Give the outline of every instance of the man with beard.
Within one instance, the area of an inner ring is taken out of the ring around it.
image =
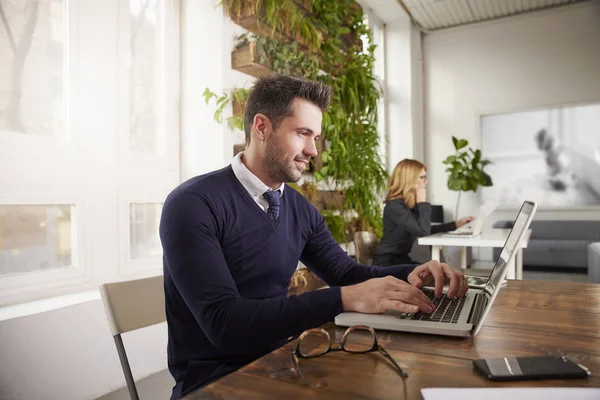
[[[257,80],[248,98],[244,118],[247,149],[235,157],[230,165],[220,170],[196,177],[182,184],[170,194],[164,204],[160,227],[160,235],[164,252],[164,285],[169,336],[168,351],[169,368],[176,382],[172,398],[177,398],[228,373],[281,346],[294,336],[332,320],[343,311],[381,313],[390,310],[413,313],[419,311],[431,313],[433,304],[418,288],[425,284],[435,284],[437,297],[441,296],[443,285],[449,282],[448,296],[463,296],[468,287],[463,276],[446,265],[433,261],[420,266],[402,265],[384,268],[360,265],[348,256],[333,239],[318,211],[302,196],[284,183],[299,181],[311,157],[317,156],[316,143],[321,133],[322,112],[330,105],[331,89],[325,85],[284,76],[274,76]],[[299,260],[331,287],[297,296],[287,296],[289,284]]]

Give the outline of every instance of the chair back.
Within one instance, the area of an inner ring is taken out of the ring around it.
[[[354,234],[356,253],[356,257],[358,262],[365,265],[371,265],[374,251],[379,242],[378,238],[374,233],[365,231],[359,231]]]
[[[160,323],[166,321],[164,292],[163,285],[163,275],[154,277],[129,281],[101,284],[100,289],[111,331],[113,336],[119,334],[135,330]]]
[[[139,400],[138,392],[128,360],[122,339],[121,334],[160,323],[166,321],[163,281],[163,275],[149,278],[104,284],[100,286],[100,290],[111,332],[113,336],[131,399]]]

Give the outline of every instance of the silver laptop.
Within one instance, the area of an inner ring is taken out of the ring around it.
[[[349,312],[339,314],[335,319],[336,325],[344,326],[365,325],[377,329],[424,333],[463,337],[474,336],[479,332],[507,273],[507,265],[514,260],[517,249],[517,244],[521,241],[531,222],[537,208],[536,203],[525,200],[517,216],[499,257],[487,280],[484,287],[479,289],[470,288],[462,298],[448,299],[445,293],[440,299],[434,299],[433,288],[424,288],[423,291],[434,301],[435,309],[431,314],[418,313],[414,314],[391,311],[381,314],[368,314]]]
[[[498,203],[488,200],[483,203],[480,208],[478,214],[472,222],[461,227],[453,231],[450,231],[442,234],[442,236],[447,237],[454,237],[458,236],[463,237],[476,237],[481,235],[483,228],[485,219],[498,207]]]

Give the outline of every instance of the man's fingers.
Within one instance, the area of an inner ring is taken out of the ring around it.
[[[426,313],[431,313],[433,310],[433,306],[424,301],[420,298],[410,293],[406,292],[394,292],[387,295],[386,298],[389,300],[399,301],[403,303],[412,305],[418,307],[418,309]]]
[[[413,285],[417,288],[421,288],[423,286],[423,282],[421,278],[417,276],[416,275],[416,279],[413,283]]]
[[[439,262],[434,262],[432,261],[430,265],[428,265],[427,269],[434,279],[435,287],[434,292],[437,299],[442,295],[443,288],[445,283],[445,277]]]
[[[462,282],[461,291],[459,295],[461,297],[465,295],[469,288],[468,281],[466,277],[464,276],[462,276]]]
[[[447,264],[442,264],[441,267],[445,276],[449,279],[449,288],[447,292],[447,297],[452,298],[456,295],[460,293],[462,281],[462,277],[456,272]]]
[[[419,289],[401,280],[396,280],[398,281],[392,282],[391,290],[400,293],[406,293],[415,298],[420,300],[423,303],[430,307],[434,306],[432,301]],[[405,299],[399,299],[403,301]],[[416,304],[414,303],[411,302],[411,304]]]
[[[418,312],[419,308],[414,305],[404,303],[400,301],[391,300],[383,300],[381,304],[386,310],[393,310],[401,312],[409,313],[413,314]]]

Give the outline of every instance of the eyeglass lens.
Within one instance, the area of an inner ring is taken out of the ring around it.
[[[375,342],[375,336],[372,331],[369,331],[368,329],[357,328],[353,329],[349,329],[346,334],[345,340],[343,344],[343,349],[349,352],[353,352],[358,353],[370,351],[373,347]]]
[[[298,347],[298,351],[302,356],[307,357],[315,357],[324,354],[329,350],[330,342],[330,338],[328,334],[324,331],[320,330],[314,330],[305,335],[301,336],[299,339]]]

